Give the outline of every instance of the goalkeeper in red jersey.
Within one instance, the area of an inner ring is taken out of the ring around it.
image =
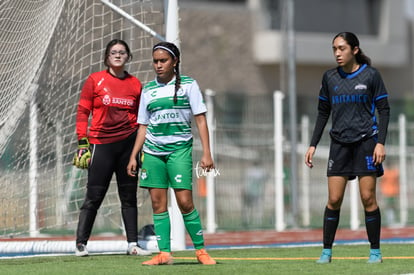
[[[88,169],[88,178],[85,199],[81,207],[76,234],[76,256],[87,256],[88,252],[86,247],[99,208],[108,189],[113,173],[116,175],[118,192],[121,203],[121,208],[128,244],[127,255],[150,255],[151,252],[144,250],[137,245],[137,178],[129,177],[126,172],[126,168],[134,143],[138,127],[137,116],[142,86],[140,81],[125,70],[125,65],[132,57],[127,43],[118,39],[114,39],[107,44],[104,57],[105,70],[93,73],[88,77],[81,91],[76,120],[76,130],[78,138],[78,149],[73,162],[79,168]]]

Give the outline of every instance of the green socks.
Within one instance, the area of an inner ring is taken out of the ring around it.
[[[203,232],[201,224],[201,222],[198,211],[195,208],[192,212],[185,214],[183,214],[183,218],[186,229],[190,236],[194,245],[195,249],[199,249],[204,248],[204,241]]]
[[[167,252],[171,252],[171,248],[170,235],[171,230],[170,219],[168,211],[158,214],[153,214],[154,228],[156,234],[158,246],[160,251]]]
[[[170,219],[168,211],[158,214],[153,214],[154,227],[157,238],[158,246],[160,251],[171,252],[171,245],[170,236],[171,230]],[[182,214],[183,218],[185,227],[191,238],[194,245],[195,249],[199,249],[204,248],[204,241],[203,232],[199,215],[198,211],[195,208],[193,211],[187,214]]]

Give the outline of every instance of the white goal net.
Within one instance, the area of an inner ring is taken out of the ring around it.
[[[130,46],[133,56],[127,68],[130,73],[136,76],[144,83],[153,77],[151,65],[151,48],[158,40],[103,3],[97,0],[45,0],[37,1],[15,0],[2,0],[0,4],[0,231],[0,237],[37,236],[41,234],[73,234],[76,227],[80,206],[83,202],[87,171],[76,169],[71,164],[76,149],[75,120],[79,93],[84,82],[90,73],[104,69],[103,60],[103,52],[106,45],[111,39],[118,38],[125,40]],[[154,1],[144,0],[112,0],[111,2],[135,19],[161,34],[164,32],[164,13],[163,0]],[[94,233],[103,232],[122,233],[122,226],[119,203],[115,184],[111,184],[110,189],[99,212],[94,228]],[[151,219],[149,207],[140,207],[139,227],[149,223]],[[139,203],[149,203],[149,200],[139,199]]]

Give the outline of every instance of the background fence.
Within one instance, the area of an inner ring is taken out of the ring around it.
[[[0,105],[0,237],[12,237],[33,234],[74,234],[80,206],[84,197],[87,172],[74,168],[71,164],[73,155],[76,149],[75,116],[79,92],[89,73],[103,69],[103,48],[110,39],[119,38],[126,40],[132,49],[133,58],[127,70],[145,83],[153,77],[151,65],[151,48],[155,39],[97,1],[74,0],[70,1],[5,1],[0,4],[0,57],[0,93],[2,101]],[[249,95],[237,93],[227,93],[214,95],[215,128],[214,133],[215,162],[221,174],[215,178],[215,209],[217,230],[241,230],[274,229],[275,219],[273,94]],[[284,192],[285,216],[288,227],[321,227],[323,210],[327,199],[326,166],[328,152],[329,134],[325,133],[315,156],[315,166],[311,171],[304,170],[303,155],[308,145],[298,144],[297,149],[298,192],[299,204],[309,198],[309,222],[303,222],[301,212],[292,214],[292,191],[289,175],[291,150],[288,127],[288,116],[284,111],[284,146],[275,150],[283,150],[285,167]],[[399,163],[401,152],[406,152],[407,167],[404,171],[409,179],[413,178],[414,142],[414,123],[409,121],[403,130],[394,119],[389,128],[386,163]],[[136,18],[161,33],[164,28],[164,15],[161,1],[124,1],[111,1]],[[122,225],[116,184],[112,183],[95,223],[94,233],[107,232],[122,234]],[[152,213],[149,199],[145,190],[139,190],[139,227],[152,223]],[[194,178],[194,199],[206,225],[206,200],[205,181]],[[349,227],[349,190],[341,214],[341,226]],[[413,201],[407,203],[408,219],[403,225],[414,225]],[[314,122],[311,116],[310,129],[305,130],[299,122],[296,129],[299,141],[306,130],[309,136]],[[399,146],[401,129],[406,133],[407,145],[401,150]],[[195,161],[199,158],[201,149],[197,134],[195,137]],[[309,195],[304,197],[304,184],[308,180],[310,184]],[[414,187],[409,183],[405,195],[412,197]],[[255,182],[252,189],[247,183],[247,178],[253,178]],[[396,224],[399,220],[399,202],[397,197]],[[37,201],[32,202],[29,196],[36,192]],[[33,216],[36,223],[35,228],[29,223]],[[248,198],[244,190],[256,195]],[[384,201],[379,191],[380,202],[384,205]],[[39,38],[38,33],[48,34]],[[56,19],[48,22],[45,18]]]
[[[127,67],[128,72],[136,76],[144,83],[153,78],[151,54],[152,47],[157,40],[97,0],[62,0],[20,1],[1,1],[0,6],[0,98],[0,236],[13,236],[54,232],[72,234],[84,195],[87,172],[76,169],[71,164],[76,147],[75,120],[78,99],[81,88],[88,75],[93,72],[105,69],[103,62],[105,45],[112,39],[119,38],[125,40],[131,48],[133,57]],[[154,1],[117,0],[112,2],[134,18],[159,33],[164,33],[164,9],[162,0]],[[116,188],[113,183],[96,221],[96,231],[111,231],[121,233],[121,222],[119,204]]]
[[[221,175],[215,178],[216,191],[215,196],[217,211],[218,230],[275,229],[275,191],[274,152],[273,137],[274,133],[273,116],[273,95],[217,94],[214,98],[214,111],[216,115],[215,140],[216,163]],[[299,123],[296,128],[299,142],[297,146],[298,200],[298,213],[292,213],[292,192],[290,178],[290,168],[291,147],[289,141],[289,125],[285,115],[283,120],[284,143],[283,147],[276,150],[283,150],[284,174],[284,191],[285,221],[288,227],[309,227],[318,228],[322,226],[323,211],[327,200],[327,184],[326,171],[329,146],[329,124],[326,128],[314,158],[315,167],[311,170],[304,165],[304,154],[309,145],[300,143],[304,134],[312,135],[315,117],[303,117],[302,121],[310,120],[309,127],[305,127]],[[389,130],[386,146],[387,158],[383,166],[388,169],[392,165],[400,168],[401,151],[406,152],[406,178],[410,179],[414,176],[412,170],[414,157],[413,150],[413,136],[414,126],[413,122],[407,122],[403,130],[400,123],[393,117]],[[262,182],[258,183],[264,185],[255,187],[260,197],[250,210],[248,198],[242,193],[248,185],[249,175],[254,167],[255,163],[259,163],[258,173],[263,173]],[[383,225],[400,226],[400,202],[399,197],[395,197],[395,220],[390,225],[387,219],[387,201],[381,191],[381,179],[379,179],[377,189],[380,206],[383,211]],[[348,185],[341,213],[341,226],[350,227],[350,193]],[[408,202],[407,206],[408,216],[402,225],[414,225],[413,202]],[[309,200],[309,217],[304,217],[301,205],[305,200]],[[406,193],[401,195],[409,198],[413,196],[414,186],[408,181]],[[197,203],[202,211],[205,203],[202,192],[198,192]],[[406,145],[400,149],[401,134],[407,135]],[[362,204],[358,201],[360,220],[363,221]],[[309,181],[309,193],[304,191]],[[315,101],[315,111],[318,106]],[[245,223],[246,217],[249,222]],[[305,134],[303,129],[307,129]]]

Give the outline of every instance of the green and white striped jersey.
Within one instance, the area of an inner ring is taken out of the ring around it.
[[[177,103],[174,103],[175,77],[168,84],[159,83],[156,79],[146,84],[142,92],[138,115],[138,123],[144,125],[148,125],[143,151],[155,155],[167,155],[178,149],[184,148],[192,145],[191,120],[193,115],[204,114],[207,110],[202,94],[196,80],[190,77],[181,75],[181,88],[177,92]]]

